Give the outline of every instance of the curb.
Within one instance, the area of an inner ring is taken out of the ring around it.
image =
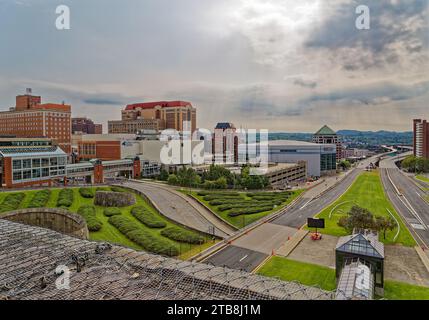
[[[415,249],[420,258],[429,273],[429,258],[425,253],[421,247],[417,246],[416,245]]]
[[[237,234],[235,234],[219,243],[219,248],[215,248],[213,252],[202,252],[196,259],[197,262],[204,260],[208,258],[216,253],[225,247],[249,232],[256,228],[277,218],[279,215],[284,214],[284,211],[290,208],[296,204],[303,196],[306,193],[304,192],[296,198],[290,203],[277,212],[273,213],[272,214],[261,219],[249,225],[244,228],[239,230]],[[210,248],[206,250],[208,251]]]

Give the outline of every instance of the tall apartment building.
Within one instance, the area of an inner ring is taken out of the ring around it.
[[[216,163],[228,163],[230,164],[238,162],[238,138],[236,132],[236,127],[231,123],[223,122],[217,124],[214,130],[214,134],[212,140],[212,145],[213,161]]]
[[[156,102],[152,102],[132,104],[126,106],[126,107],[122,112],[122,121],[108,121],[109,133],[130,133],[134,134],[138,131],[143,130],[155,130],[174,129],[178,131],[190,130],[193,132],[196,128],[196,110],[189,102],[181,101],[160,101]],[[183,125],[184,120],[190,122],[191,126],[190,128],[184,128]]]
[[[414,152],[414,156],[418,157],[429,158],[429,123],[425,120],[417,119],[413,119],[413,128],[414,136],[413,140]]]
[[[77,118],[72,118],[72,134],[102,134],[102,124],[95,124],[92,120],[85,117],[81,117]]]
[[[339,137],[335,131],[334,131],[326,125],[325,125],[314,134],[312,139],[313,143],[322,144],[335,144],[336,146],[336,161],[340,161],[342,158],[342,146],[341,141]]]
[[[27,89],[27,94],[16,96],[16,105],[7,111],[0,112],[0,135],[7,136],[14,136],[20,138],[46,137],[54,140],[62,150],[68,154],[71,153],[71,105],[49,103],[41,104],[42,100],[40,96],[32,96],[31,89]]]

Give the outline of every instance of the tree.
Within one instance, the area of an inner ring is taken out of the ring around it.
[[[222,166],[212,164],[209,168],[209,170],[203,173],[202,178],[203,181],[207,180],[214,181],[215,181],[222,177],[226,177],[227,185],[234,186],[236,178],[234,174],[229,170]]]
[[[161,169],[160,173],[158,177],[158,180],[163,181],[167,181],[169,177],[169,173],[164,169]]]
[[[368,210],[364,208],[357,206],[353,206],[348,213],[348,215],[343,217],[339,220],[338,225],[344,228],[351,233],[355,228],[362,229],[371,229],[375,227],[375,223],[373,214]]]
[[[167,181],[169,183],[167,184],[174,185],[178,185],[179,183],[179,181],[176,175],[174,174],[170,174]]]
[[[218,179],[214,181],[214,185],[216,189],[226,189],[227,187],[227,179],[225,177],[222,177],[218,178]]]
[[[347,160],[342,160],[338,165],[341,169],[345,171],[346,170],[350,169],[351,167],[351,163]]]
[[[178,182],[180,186],[187,187],[191,188],[189,187],[195,186],[201,183],[201,179],[197,174],[194,169],[190,168],[181,168],[177,173]]]
[[[406,157],[401,163],[401,167],[409,172],[421,173],[425,173],[429,172],[429,159],[418,157],[416,157],[411,155],[411,156]]]
[[[375,229],[378,231],[382,231],[383,233],[384,239],[386,239],[386,231],[388,230],[392,230],[396,227],[396,223],[394,219],[390,217],[378,216],[375,219]]]

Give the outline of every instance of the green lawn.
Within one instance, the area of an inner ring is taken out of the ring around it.
[[[425,176],[421,175],[417,175],[416,178],[417,179],[427,183],[429,183],[429,178]]]
[[[391,300],[429,300],[429,288],[427,287],[418,286],[400,282],[390,280],[386,280],[385,285],[384,298]]]
[[[318,286],[324,290],[333,291],[336,287],[335,270],[327,267],[296,261],[285,258],[274,256],[267,261],[258,272],[258,274],[270,277],[275,277],[287,281],[297,281],[304,285],[313,286]]]
[[[244,214],[237,216],[232,217],[227,214],[232,210],[220,211],[217,206],[211,205],[209,202],[203,199],[203,196],[198,195],[198,191],[191,191],[191,195],[199,201],[211,209],[212,213],[213,212],[234,226],[239,229],[244,227],[254,222],[283,208],[290,203],[300,195],[304,190],[299,190],[295,191],[291,191],[292,195],[284,202],[271,210],[257,213],[249,214]],[[244,200],[249,202],[249,206],[256,203],[251,197],[248,197],[246,192],[240,192],[239,202]],[[189,194],[189,191],[183,190],[182,189],[182,193]],[[272,194],[269,192],[261,192],[261,194]],[[217,192],[213,192],[214,194]]]
[[[386,231],[386,240],[380,233],[380,240],[386,244],[401,244],[407,246],[412,246],[416,245],[415,241],[398,214],[395,210],[385,194],[378,171],[372,172],[364,172],[358,176],[356,180],[352,185],[347,192],[331,205],[316,216],[325,219],[325,229],[320,230],[323,233],[336,236],[343,236],[348,234],[346,230],[338,225],[339,218],[347,214],[354,204],[367,209],[376,216],[390,216],[388,210],[394,215],[400,226],[400,231],[396,241],[392,241],[397,232],[397,228],[391,231]],[[331,219],[329,216],[332,210]]]
[[[138,250],[142,250],[143,248],[129,239],[112,225],[108,222],[108,218],[103,213],[105,208],[100,206],[96,206],[96,216],[102,223],[102,227],[100,231],[94,232],[90,232],[90,239],[97,241],[104,241],[129,247]],[[188,258],[207,248],[214,243],[207,237],[207,242],[200,246],[186,243],[181,243],[163,237],[160,233],[162,229],[149,228],[134,217],[130,212],[134,206],[130,206],[121,208],[122,215],[138,223],[140,228],[146,232],[158,238],[162,237],[165,240],[175,244],[180,250],[179,258]],[[83,198],[79,192],[79,188],[72,188],[74,195],[74,201],[68,210],[76,213],[81,205],[93,205],[93,198]],[[136,205],[146,207],[161,219],[166,222],[167,226],[178,226],[155,211],[143,198],[136,194]],[[50,198],[46,206],[46,207],[53,208],[57,207],[57,203],[58,195],[61,189],[52,188]],[[19,209],[27,208],[31,199],[36,192],[36,190],[32,191],[22,191],[25,193],[25,197],[19,207]],[[9,192],[0,192],[0,203],[2,202]]]
[[[286,281],[297,281],[304,285],[317,286],[328,291],[334,291],[336,287],[335,270],[333,269],[321,266],[292,260],[285,258],[274,256],[264,264],[258,272],[258,274],[269,277],[274,277]],[[385,280],[384,299],[393,300],[429,300],[429,288],[391,280]]]

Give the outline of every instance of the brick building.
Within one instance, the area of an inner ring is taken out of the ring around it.
[[[418,119],[414,119],[413,124],[413,130],[414,134],[413,141],[414,152],[414,156],[418,157],[429,158],[429,123],[425,120]]]
[[[44,138],[0,138],[0,160],[1,170],[0,175],[1,185],[7,188],[24,187],[37,185],[38,186],[46,185],[51,186],[53,179],[58,179],[63,178],[66,174],[66,168],[67,156],[62,149],[57,146],[52,140]]]
[[[108,121],[109,133],[136,133],[141,130],[155,130],[174,129],[178,131],[190,130],[193,132],[196,128],[196,110],[189,102],[181,101],[160,101],[156,102],[139,103],[127,105],[125,109],[122,112],[122,121]],[[191,124],[191,128],[183,128],[183,122],[188,120]]]
[[[59,145],[62,150],[68,154],[71,153],[71,105],[49,103],[41,104],[41,96],[33,96],[28,88],[26,95],[20,95],[16,97],[16,105],[7,111],[0,112],[0,135],[7,136],[37,138],[44,137],[52,139]]]
[[[82,117],[78,118],[72,118],[72,134],[102,134],[102,124],[95,124],[92,120],[85,117]]]

